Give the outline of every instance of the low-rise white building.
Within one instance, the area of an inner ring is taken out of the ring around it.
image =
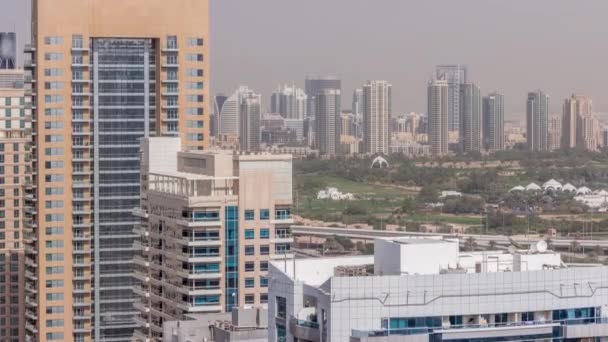
[[[426,238],[388,238],[375,241],[375,255],[277,261],[270,264],[269,315],[269,341],[357,342],[362,341],[458,341],[583,340],[608,337],[608,266],[569,267],[562,262],[559,254],[544,249],[541,242],[534,251],[503,252],[499,251],[465,253],[459,251],[458,241]]]

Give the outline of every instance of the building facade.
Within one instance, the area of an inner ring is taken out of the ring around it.
[[[240,114],[241,106],[244,97],[255,93],[246,86],[239,86],[235,92],[224,101],[218,118],[218,135],[225,138],[238,138],[240,127]]]
[[[31,223],[32,209],[31,148],[32,129],[31,122],[31,100],[29,96],[30,90],[24,90],[24,71],[16,69],[0,70],[0,340],[12,342],[25,342],[25,302],[32,302],[36,294],[32,287],[25,288],[25,277],[32,275],[33,258],[25,259],[25,242],[34,238]],[[28,252],[30,256],[34,251],[29,248]],[[27,327],[30,331],[33,327],[28,323]]]
[[[208,0],[182,0],[170,2],[159,0],[128,0],[110,3],[103,0],[34,1],[34,25],[33,44],[25,49],[33,57],[24,64],[34,87],[32,104],[35,121],[34,156],[36,214],[33,222],[38,239],[29,246],[37,252],[35,278],[27,285],[36,288],[37,294],[26,316],[35,328],[28,338],[39,341],[129,341],[136,326],[133,287],[138,283],[134,276],[134,226],[139,223],[130,211],[139,205],[140,176],[139,157],[139,138],[157,135],[180,137],[184,149],[196,150],[208,147]]]
[[[483,98],[483,131],[482,135],[483,139],[484,149],[491,152],[505,149],[504,120],[504,99],[503,95],[497,92],[494,92]]]
[[[140,310],[139,327],[135,336],[137,341],[162,341],[162,326],[165,321],[185,319],[187,315],[230,311],[235,307],[266,307],[268,299],[268,265],[271,260],[292,258],[290,247],[293,239],[290,233],[292,200],[292,167],[290,155],[252,154],[234,154],[230,151],[218,152],[180,152],[179,140],[172,138],[150,138],[142,142],[142,206],[134,212],[141,218],[141,225],[138,229],[141,239],[141,254],[136,257],[137,277],[142,284],[135,289],[140,298],[136,306]]]
[[[315,112],[316,108],[315,101],[317,94],[321,93],[325,90],[337,90],[341,91],[341,81],[339,78],[332,76],[307,76],[305,80],[305,93],[307,96],[308,105],[307,103],[307,111],[308,117],[315,117]]]
[[[481,151],[482,143],[481,127],[482,107],[482,98],[480,88],[472,83],[465,83],[460,85],[460,97],[459,101],[460,107],[460,119],[459,138],[462,152],[477,152]]]
[[[332,155],[336,155],[339,151],[340,141],[341,95],[340,90],[334,89],[326,89],[316,94],[314,101],[316,107],[315,110],[316,117],[315,140],[317,148],[321,154]]]
[[[271,113],[275,114],[279,114],[285,118],[303,120],[306,116],[307,112],[308,98],[306,94],[302,89],[298,88],[294,85],[290,86],[285,85],[278,88],[271,96]]]
[[[548,147],[550,151],[554,151],[560,149],[563,141],[562,132],[563,132],[562,127],[562,117],[558,116],[552,116],[549,121],[548,138],[548,143],[549,147]]]
[[[460,86],[465,83],[467,83],[467,67],[463,65],[440,65],[436,67],[436,79],[440,80],[444,80],[448,82],[448,129],[451,131],[458,131],[460,123]]]
[[[269,314],[269,341],[321,341],[325,342],[448,341],[596,341],[608,338],[608,289],[605,285],[608,281],[608,266],[569,266],[563,263],[559,254],[542,249],[510,253],[502,251],[459,252],[459,240],[449,240],[410,238],[388,238],[375,241],[375,255],[331,258],[297,259],[286,263],[272,262],[270,267]]]
[[[429,142],[432,156],[439,157],[448,154],[448,120],[449,98],[449,86],[447,81],[443,80],[433,80],[428,84],[427,91],[428,141]]]
[[[260,136],[261,114],[261,94],[249,93],[241,98],[239,121],[239,146],[242,151],[258,151],[260,148]]]
[[[548,122],[549,116],[548,112],[549,108],[549,96],[540,90],[528,93],[526,108],[526,132],[527,146],[530,151],[548,151]]]
[[[363,86],[363,136],[365,152],[371,154],[383,154],[388,155],[390,148],[390,121],[392,113],[392,85],[386,81],[370,81]]]

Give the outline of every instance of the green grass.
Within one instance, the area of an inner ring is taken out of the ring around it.
[[[468,225],[481,225],[481,217],[462,216],[458,216],[444,215],[433,213],[426,214],[422,213],[411,215],[405,219],[419,223],[446,223]]]

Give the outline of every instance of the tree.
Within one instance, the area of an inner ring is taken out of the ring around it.
[[[409,197],[405,197],[402,203],[401,209],[403,213],[407,213],[411,214],[415,212],[416,207],[416,203],[415,198],[407,196]]]

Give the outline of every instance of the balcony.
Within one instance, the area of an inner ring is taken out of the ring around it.
[[[276,209],[275,212],[274,219],[270,220],[272,224],[293,224],[293,219],[291,213],[291,209],[289,208],[285,208],[283,209]]]
[[[303,340],[316,342],[320,341],[319,323],[305,320],[301,320],[294,317],[290,317],[289,324],[289,329],[292,335],[299,340]]]
[[[32,44],[26,44],[24,47],[24,52],[28,53],[35,52],[36,50],[36,46]]]
[[[33,60],[26,60],[24,63],[24,68],[29,69],[36,68],[36,62]]]

